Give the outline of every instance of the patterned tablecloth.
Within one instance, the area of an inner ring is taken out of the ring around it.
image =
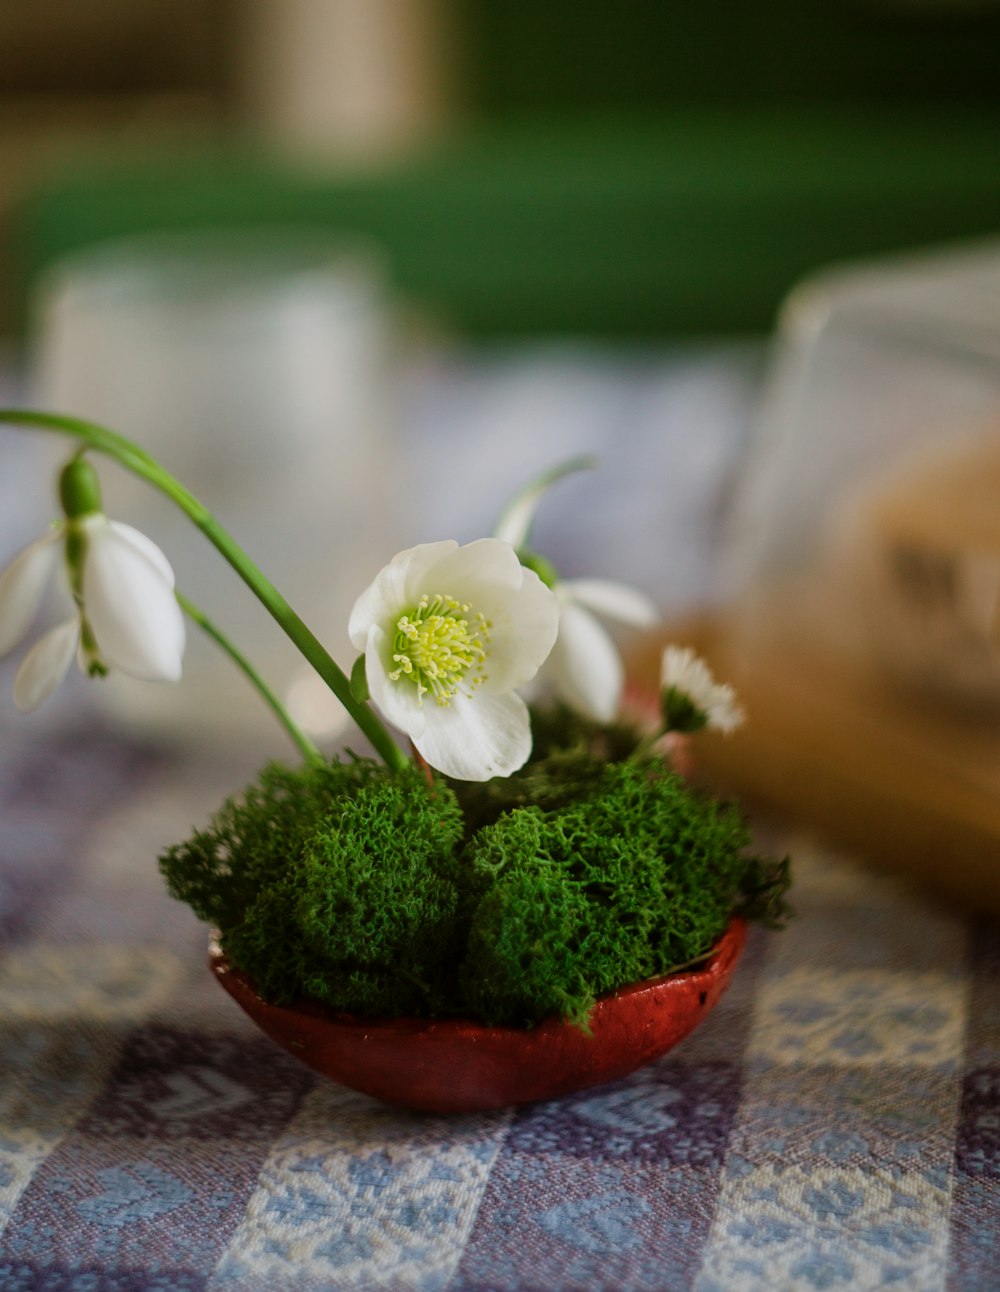
[[[438,1117],[393,1110],[311,1074],[257,1033],[205,970],[205,931],[162,891],[154,855],[204,816],[247,770],[150,751],[97,729],[73,733],[29,723],[5,725],[0,742],[0,1027],[0,1287],[6,1292],[123,1292],[127,1289],[546,1289],[984,1289],[1000,1287],[1000,964],[997,932],[940,908],[803,838],[787,841],[798,857],[797,921],[784,935],[755,934],[731,991],[701,1029],[667,1058],[614,1085],[533,1107],[481,1116]]]

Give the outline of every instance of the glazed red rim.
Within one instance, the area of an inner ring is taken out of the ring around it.
[[[730,981],[746,939],[746,921],[735,917],[713,951],[698,967],[630,985],[599,999],[591,1010],[589,1033],[554,1017],[529,1030],[459,1019],[366,1018],[327,1009],[311,1001],[283,1007],[263,1001],[246,975],[231,966],[213,936],[208,963],[222,986],[268,1036],[317,1072],[386,1102],[435,1113],[479,1111],[555,1097],[619,1078],[668,1051],[691,1032],[711,1010]]]

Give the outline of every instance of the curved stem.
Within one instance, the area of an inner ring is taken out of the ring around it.
[[[90,448],[112,458],[125,468],[149,483],[174,502],[207,537],[247,585],[334,694],[391,769],[398,771],[407,765],[406,756],[368,705],[359,705],[353,698],[347,677],[318,640],[276,589],[198,499],[147,453],[127,438],[96,424],[72,417],[33,411],[34,410],[0,410],[0,421],[24,427],[75,436]]]
[[[205,632],[229,657],[245,676],[277,718],[307,762],[323,762],[320,751],[298,726],[277,696],[249,661],[212,621],[179,590],[175,588],[175,597],[183,612]]]
[[[506,506],[499,517],[493,532],[495,537],[503,538],[519,550],[527,545],[538,504],[545,493],[552,485],[569,474],[595,467],[598,460],[592,455],[581,455],[568,460],[540,474],[514,496]]]

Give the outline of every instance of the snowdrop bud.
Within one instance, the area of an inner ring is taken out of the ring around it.
[[[99,478],[93,466],[85,458],[77,457],[68,462],[60,474],[59,485],[60,502],[67,518],[71,519],[101,512],[103,507]]]

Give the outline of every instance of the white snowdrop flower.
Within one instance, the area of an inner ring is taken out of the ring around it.
[[[22,550],[0,575],[0,657],[12,652],[27,635],[62,556],[66,566],[73,603],[71,616],[40,638],[28,652],[15,675],[13,693],[17,708],[27,712],[42,704],[63,680],[75,655],[82,671],[96,676],[115,668],[140,679],[176,681],[180,676],[185,637],[183,616],[174,594],[174,575],[161,550],[137,529],[108,519],[100,510],[87,510],[85,514],[71,514],[48,534]],[[90,465],[75,459],[64,471],[64,482],[69,474],[94,476]],[[87,483],[88,497],[99,498],[95,478]]]
[[[596,579],[561,580],[549,562],[526,549],[537,508],[550,487],[566,475],[594,464],[591,458],[577,458],[560,465],[538,477],[514,498],[501,515],[494,534],[512,544],[525,564],[536,570],[555,591],[560,611],[558,638],[540,678],[552,682],[557,697],[579,714],[598,722],[611,722],[619,711],[624,683],[624,665],[616,643],[600,621],[608,620],[633,628],[650,628],[660,619],[655,603],[644,592],[622,582]]]
[[[560,614],[555,597],[533,571],[523,568],[510,544],[491,537],[461,546],[451,540],[412,547],[394,557],[356,602],[348,624],[353,646],[364,652],[366,677],[371,698],[386,719],[407,734],[426,762],[449,776],[475,782],[509,774],[524,764],[532,748],[528,708],[515,690],[532,679],[553,646]]]
[[[661,666],[661,705],[667,731],[691,732],[708,728],[730,733],[743,723],[745,716],[737,701],[732,687],[716,682],[704,661],[692,649],[671,645],[663,651]]]
[[[557,582],[555,590],[560,609],[558,637],[543,672],[552,679],[557,696],[578,713],[599,722],[611,722],[619,711],[624,683],[624,666],[618,647],[601,622],[602,618],[637,628],[648,628],[657,622],[659,615],[654,602],[642,592],[626,584],[596,579],[576,579]]]

